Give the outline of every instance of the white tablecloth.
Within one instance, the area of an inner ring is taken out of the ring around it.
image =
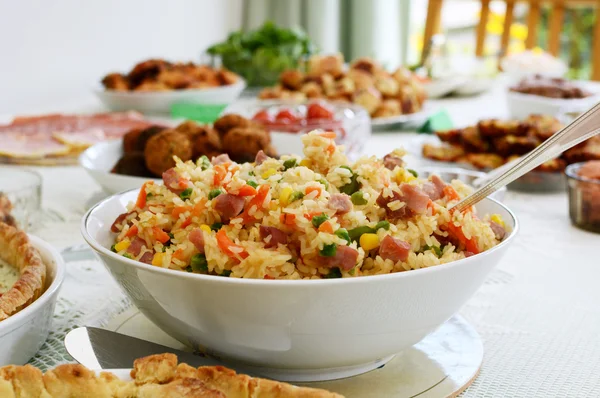
[[[569,224],[566,194],[525,194],[508,191],[505,203],[515,212],[521,223],[521,232],[513,246],[482,288],[462,309],[462,313],[476,328],[484,340],[485,356],[481,373],[472,386],[463,394],[467,397],[600,397],[600,255],[600,236],[579,230]],[[68,274],[57,310],[55,331],[33,363],[48,366],[69,359],[61,349],[61,338],[65,331],[77,325],[101,325],[130,304],[98,261],[92,260],[76,260],[68,263]],[[88,207],[104,196],[99,186],[81,169],[74,167],[38,168],[44,179],[43,202],[45,211],[44,224],[35,233],[61,249],[83,243],[79,230],[80,218]],[[441,102],[448,109],[457,125],[465,125],[483,117],[506,116],[502,92],[494,91],[482,97]],[[365,149],[366,154],[383,155],[393,148],[407,143],[417,135],[406,133],[376,133]],[[418,159],[409,158],[409,164],[418,165]]]

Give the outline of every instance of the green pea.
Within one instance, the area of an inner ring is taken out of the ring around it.
[[[383,228],[385,230],[389,230],[390,228],[390,224],[388,221],[384,220],[378,222],[375,227],[375,231],[376,231]]]
[[[283,167],[284,165],[284,170],[289,170],[287,169],[293,168],[297,166],[297,160],[294,158],[293,158],[285,161],[284,160]]]
[[[216,231],[220,230],[223,225],[223,224],[218,222],[213,224],[210,227],[210,228],[212,231]]]
[[[320,179],[316,181],[320,183],[323,185],[324,185],[326,190],[329,188],[329,183],[324,179]]]
[[[319,254],[324,257],[332,257],[336,255],[337,249],[337,245],[335,244],[327,244],[320,250]]]
[[[299,191],[294,191],[290,196],[290,200],[289,198],[290,203],[303,198],[305,195],[305,194]]]
[[[248,175],[251,176],[255,176],[255,172],[253,171],[249,171]]]
[[[207,156],[205,155],[203,155],[198,159],[197,164],[202,168],[200,169],[205,170],[211,167],[211,163]]]
[[[375,233],[376,231],[372,228],[368,226],[361,226],[352,229],[348,231],[349,236],[351,240],[355,241],[360,239],[360,235],[361,236],[366,233]]]
[[[208,199],[211,200],[215,198],[221,194],[222,194],[222,190],[220,189],[214,189],[210,191],[208,195]]]
[[[193,270],[191,266],[187,266],[185,270],[187,272],[191,272],[189,273],[193,272]]]
[[[431,246],[428,245],[424,246],[423,251],[427,251],[430,250],[434,252],[438,258],[441,257],[442,253],[442,249],[440,247],[433,245],[435,246]]]
[[[191,188],[186,188],[183,192],[179,193],[181,194],[179,195],[182,200],[186,200],[190,198],[193,191],[193,189]]]
[[[324,214],[318,215],[313,217],[311,221],[312,223],[315,228],[319,228],[320,225],[329,219],[328,215]]]
[[[257,188],[258,186],[258,185],[255,181],[251,180],[249,180],[248,182],[247,180],[247,185],[254,187],[252,188]]]
[[[324,278],[330,279],[333,278],[341,278],[342,276],[341,270],[338,268],[332,268],[328,274],[323,276],[325,277]]]
[[[196,254],[192,256],[191,260],[190,265],[193,271],[193,272],[200,273],[207,273],[208,271],[208,266],[206,256],[203,254]]]
[[[354,205],[364,205],[368,203],[368,201],[364,198],[364,194],[360,191],[357,191],[351,195],[351,200]]]
[[[231,275],[232,271],[230,270],[224,270],[221,274],[221,276],[229,277]]]
[[[345,228],[341,228],[337,230],[336,230],[334,234],[342,239],[346,240],[349,244],[351,241],[351,240],[347,230]]]
[[[116,244],[113,244],[110,249],[111,251],[116,253],[117,252],[116,249]]]
[[[123,256],[129,259],[133,259],[133,257],[128,253],[124,253]]]

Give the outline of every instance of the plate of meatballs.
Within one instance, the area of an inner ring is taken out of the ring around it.
[[[269,156],[273,157],[278,155],[276,148],[281,145],[272,141],[270,133],[258,124],[237,114],[228,114],[219,118],[211,125],[198,124],[192,121],[186,121],[176,125],[157,124],[148,128],[131,130],[122,139],[100,143],[89,148],[80,156],[79,163],[109,194],[140,187],[148,179],[161,180],[163,172],[175,166],[174,156],[184,161],[200,161],[206,156],[206,161],[221,162],[232,160],[238,162],[254,161],[257,156]]]
[[[126,73],[111,73],[105,76],[101,81],[102,86],[95,89],[95,93],[104,104],[113,111],[134,110],[150,114],[168,114],[175,103],[186,103],[227,105],[237,99],[246,86],[245,81],[238,75],[224,68],[214,68],[208,65],[197,64],[190,62],[185,63],[179,62],[175,63],[160,59],[151,59],[139,63]]]

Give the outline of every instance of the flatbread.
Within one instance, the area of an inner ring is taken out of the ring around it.
[[[286,383],[251,377],[220,366],[194,368],[185,364],[178,364],[176,355],[171,354],[159,354],[135,360],[132,375],[133,381],[122,381],[113,374],[104,372],[98,376],[93,372],[78,364],[62,365],[44,374],[36,368],[29,365],[21,366],[8,366],[0,369],[0,397],[42,397],[46,398],[61,397],[126,398],[189,398],[193,397],[220,398],[344,398],[340,395],[325,390],[294,386]]]

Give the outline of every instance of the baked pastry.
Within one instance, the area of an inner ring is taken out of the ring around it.
[[[18,312],[33,302],[42,294],[46,275],[46,268],[38,252],[30,243],[26,234],[14,227],[0,222],[0,268],[8,271],[0,275],[0,282],[4,280],[6,291],[0,290],[0,321],[4,320]]]
[[[112,374],[104,372],[98,375],[79,364],[62,365],[44,374],[38,369],[29,365],[21,366],[8,366],[0,369],[0,397],[35,397],[52,398],[57,397],[124,398],[186,398],[190,397],[223,398],[234,397],[247,398],[344,398],[340,395],[323,390],[296,386],[285,383],[251,377],[220,366],[194,368],[186,364],[178,364],[176,355],[171,354],[159,354],[138,359],[134,363],[134,368],[131,373],[132,381],[122,381]]]

